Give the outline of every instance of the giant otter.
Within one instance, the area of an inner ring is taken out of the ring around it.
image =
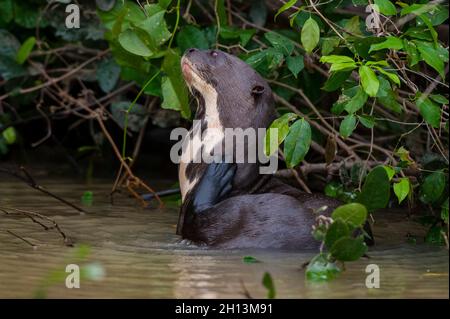
[[[247,162],[234,164],[225,162],[199,163],[181,161],[179,169],[179,178],[182,197],[182,203],[177,230],[178,235],[195,242],[223,248],[257,248],[302,249],[317,247],[319,243],[311,236],[311,227],[315,221],[315,210],[322,208],[328,213],[340,204],[337,200],[320,195],[308,194],[282,182],[272,175],[259,175],[260,162],[252,163]],[[182,58],[181,65],[184,78],[191,92],[198,101],[198,106],[195,118],[203,130],[215,128],[214,134],[207,134],[201,147],[205,147],[223,143],[223,132],[225,128],[267,128],[276,117],[271,89],[266,81],[254,70],[239,58],[218,50],[206,50],[188,49]]]

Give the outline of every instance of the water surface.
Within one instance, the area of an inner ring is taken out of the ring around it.
[[[313,284],[306,281],[303,266],[316,252],[290,252],[247,250],[222,251],[189,246],[180,242],[175,233],[178,211],[176,207],[142,209],[131,199],[120,195],[112,206],[109,197],[111,181],[95,181],[92,187],[66,180],[45,180],[40,182],[56,194],[78,204],[84,191],[91,190],[94,194],[93,206],[85,208],[89,213],[82,214],[18,182],[8,180],[2,176],[0,183],[0,206],[34,211],[53,218],[61,228],[75,243],[75,247],[66,247],[56,230],[45,231],[41,226],[24,217],[5,216],[0,210],[0,298],[34,298],[43,294],[48,298],[243,298],[246,289],[254,298],[266,298],[266,291],[260,282],[265,271],[270,272],[274,280],[278,298],[449,298],[449,283],[448,279],[449,261],[448,252],[445,248],[435,247],[421,243],[425,230],[415,222],[406,219],[403,213],[385,212],[376,214],[374,229],[377,246],[369,251],[370,258],[346,264],[346,271],[333,282],[322,284]],[[48,281],[52,274],[64,272],[66,264],[79,263],[82,269],[87,266],[105,272],[94,280],[82,279],[80,289],[66,289],[64,280]],[[367,289],[365,285],[365,269],[368,264],[378,264],[381,272],[381,289]],[[91,247],[89,255],[80,261],[76,256],[81,244]],[[243,256],[252,256],[262,262],[251,264],[243,263]],[[417,244],[407,243],[407,233],[418,238]],[[28,243],[10,233],[24,238]]]

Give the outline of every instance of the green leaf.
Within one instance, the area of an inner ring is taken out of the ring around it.
[[[267,298],[270,299],[274,299],[276,295],[275,287],[271,276],[270,273],[266,272],[265,272],[263,276],[262,282],[263,286],[267,289]]]
[[[336,90],[341,87],[341,86],[349,77],[351,73],[350,71],[344,72],[333,72],[324,84],[322,88],[324,91],[331,92]]]
[[[162,108],[166,109],[170,109],[174,110],[181,111],[181,102],[179,99],[176,91],[174,85],[169,77],[165,76],[162,78],[161,89],[162,89],[163,101],[161,105]]]
[[[327,231],[325,239],[325,244],[328,249],[330,249],[336,241],[343,237],[347,237],[351,234],[349,228],[345,222],[341,219],[335,219]]]
[[[358,89],[356,93],[345,106],[345,110],[350,114],[352,114],[356,112],[364,106],[368,98],[368,96],[361,87],[358,87]]]
[[[388,72],[386,71],[380,67],[376,66],[374,66],[379,72],[385,75],[393,82],[399,86],[401,85],[400,80],[396,73]]]
[[[116,84],[119,79],[121,70],[120,66],[116,63],[114,59],[104,59],[98,64],[96,72],[96,77],[100,87],[104,93],[108,93],[114,88]]]
[[[331,55],[327,56],[322,56],[320,60],[320,62],[325,63],[331,63],[332,65],[331,64],[330,72],[340,71],[344,70],[348,71],[352,69],[356,68],[356,62],[351,58],[347,56],[335,55]]]
[[[335,242],[334,246],[329,250],[333,257],[340,261],[355,261],[364,255],[367,251],[367,247],[362,236],[356,238],[342,238]]]
[[[185,52],[188,48],[209,49],[209,44],[205,35],[203,31],[196,27],[191,25],[187,25],[182,28],[178,33],[176,38],[177,44],[181,52]]]
[[[148,95],[159,96],[157,97],[162,97],[161,88],[161,77],[158,77],[157,73],[161,73],[159,69],[153,68],[150,73],[146,70],[144,75],[142,70],[137,69],[125,66],[121,68],[121,79],[128,82],[133,81],[139,86],[144,89],[144,93]],[[150,82],[148,82],[153,76],[157,76]]]
[[[402,111],[402,107],[396,100],[396,96],[394,92],[391,87],[391,85],[389,81],[383,77],[379,77],[378,79],[380,83],[380,86],[377,95],[377,99],[382,105],[391,110],[397,113],[401,113]]]
[[[135,24],[137,24],[146,19],[146,15],[144,11],[143,12],[142,7],[135,2],[128,1],[122,2],[123,2],[127,12],[125,19],[129,22]],[[159,9],[156,11],[161,11],[159,5],[154,4],[154,7]],[[152,12],[146,8],[146,11],[149,16],[151,14],[155,12]]]
[[[291,0],[287,2],[282,6],[280,7],[274,17],[274,21],[276,21],[277,17],[282,13],[286,11],[296,4],[297,0]]]
[[[23,66],[18,64],[17,63],[14,59],[4,56],[0,56],[0,77],[1,77],[6,81],[24,76],[28,74],[27,70],[28,69]]]
[[[284,147],[284,152],[287,166],[291,168],[299,164],[304,158],[309,150],[311,143],[311,128],[309,124],[304,118],[298,120],[290,127],[288,135],[286,137]]]
[[[365,127],[370,129],[374,127],[375,125],[375,120],[373,116],[365,115],[359,115],[358,118],[361,124]]]
[[[93,202],[93,192],[91,191],[85,191],[82,196],[81,201],[83,205],[88,206],[92,206]]]
[[[153,3],[148,3],[147,1],[147,3],[144,7],[146,15],[146,17],[149,17],[154,15],[157,13],[166,11],[165,8],[162,7],[161,4]],[[132,22],[134,23],[139,23],[145,19],[145,17],[134,21]]]
[[[183,78],[181,70],[181,58],[179,54],[172,50],[169,50],[165,56],[162,67],[167,76],[163,78],[162,85],[163,102],[160,107],[171,109],[175,109],[180,110],[183,117],[187,119],[191,118],[191,111],[189,105],[189,100],[188,91]]]
[[[22,1],[14,1],[14,22],[21,27],[31,29],[35,29],[38,24],[42,28],[46,27],[49,23],[48,19],[41,19],[40,17],[43,9],[39,10],[36,6],[30,6],[28,2]]]
[[[381,60],[379,61],[368,61],[364,64],[367,66],[389,66],[389,65],[386,60]]]
[[[338,192],[342,189],[342,185],[334,181],[328,183],[325,188],[324,191],[325,195],[329,197],[335,198],[338,196]]]
[[[292,53],[294,49],[294,45],[292,41],[288,38],[282,35],[272,31],[271,32],[265,33],[264,37],[270,42],[273,47],[281,52],[286,56],[290,56]]]
[[[355,61],[351,58],[347,56],[339,55],[329,55],[327,56],[323,56],[320,58],[320,62],[323,63],[332,63],[330,64],[339,63],[355,63]]]
[[[356,127],[356,119],[355,115],[351,114],[348,114],[343,120],[340,125],[340,129],[339,131],[341,136],[345,138],[349,137],[352,133]]]
[[[437,31],[434,28],[431,22],[427,16],[422,14],[418,18],[420,19],[417,21],[423,21],[423,22],[427,27],[429,31],[436,46],[438,45],[438,35]]]
[[[6,144],[10,145],[15,143],[17,139],[17,136],[16,131],[14,127],[10,126],[2,132],[2,135]]]
[[[371,97],[375,97],[377,94],[379,87],[379,81],[375,74],[371,68],[367,66],[361,66],[359,69],[359,73],[361,81],[362,86],[367,94]]]
[[[429,244],[440,245],[446,244],[442,234],[444,231],[444,230],[441,226],[437,225],[435,225],[430,228],[425,237],[425,242]]]
[[[319,42],[320,36],[320,29],[316,21],[310,17],[305,23],[301,31],[301,42],[306,52],[308,53],[312,52]]]
[[[256,32],[256,30],[254,29],[247,29],[243,30],[241,28],[239,32],[240,44],[245,47],[251,39]]]
[[[4,142],[4,138],[0,137],[0,155],[6,155],[9,151],[9,149],[5,141]]]
[[[400,204],[408,195],[410,191],[410,182],[408,178],[406,176],[405,178],[401,178],[399,182],[395,183],[394,184],[393,186],[394,192],[398,199],[399,203]]]
[[[448,19],[449,15],[449,13],[448,6],[438,5],[434,5],[434,9],[428,10],[425,14],[428,18],[430,21],[432,25],[437,26],[442,24]]]
[[[444,96],[439,94],[432,94],[428,96],[431,97],[429,98],[436,102],[443,105],[445,104],[449,104],[449,100]]]
[[[323,38],[322,41],[321,47],[322,55],[325,56],[329,55],[330,53],[334,51],[334,49],[338,46],[340,42],[340,38],[336,37],[326,37],[328,38]]]
[[[158,4],[164,9],[167,9],[171,3],[173,1],[171,0],[158,0]]]
[[[146,57],[150,57],[153,53],[139,37],[135,32],[130,29],[126,30],[120,34],[118,39],[120,44],[124,49],[133,54]]]
[[[407,6],[403,7],[401,11],[401,16],[403,16],[407,14],[412,14],[419,15],[426,12],[426,11],[430,8],[423,4],[414,3],[414,4]]]
[[[225,0],[215,0],[213,3],[215,7],[214,7],[216,14],[216,18],[218,19],[218,23],[221,27],[224,26],[228,25],[228,21],[225,6]]]
[[[239,37],[242,46],[245,46],[256,32],[256,30],[254,29],[247,29],[243,30],[236,27],[225,26],[220,28],[220,37],[227,40],[232,39],[238,39]],[[215,43],[211,43],[208,45],[210,45]]]
[[[348,71],[352,70],[356,68],[356,63],[352,62],[354,63],[338,63],[332,64],[329,71],[332,72],[344,71]]]
[[[270,47],[270,48],[264,50],[254,54],[245,59],[246,64],[247,63],[263,75],[267,75],[271,71],[277,69],[283,61],[284,57],[282,53],[275,49]]]
[[[345,31],[353,35],[360,36],[362,35],[361,28],[361,24],[360,17],[356,15],[346,21],[344,27]]]
[[[395,6],[391,1],[387,0],[375,0],[374,3],[377,7],[378,5],[378,10],[376,9],[374,9],[385,15],[396,15],[397,13],[396,7]]]
[[[372,36],[366,36],[366,35],[362,38],[358,38],[358,40],[352,43],[353,49],[352,47],[352,51],[361,58],[368,60],[370,60],[371,55],[369,52],[370,46],[373,44],[379,43],[384,41],[384,38],[380,37]]]
[[[384,165],[383,168],[385,169],[388,176],[389,182],[393,178],[395,174],[395,170],[390,166]]]
[[[410,163],[409,164],[413,163],[413,162],[410,156],[410,152],[402,146],[400,148],[395,151],[395,155],[399,157],[401,161],[406,162]]]
[[[259,260],[252,256],[244,256],[243,258],[243,262],[247,264],[257,263],[261,262]]]
[[[300,71],[302,71],[304,67],[304,63],[303,56],[299,55],[300,56],[288,56],[286,59],[287,66],[288,68],[294,76],[296,79]]]
[[[433,41],[433,39],[429,30],[425,28],[421,27],[410,27],[404,32],[404,36],[406,36],[409,38],[413,38],[428,41]]]
[[[369,212],[371,212],[377,209],[384,208],[386,207],[389,201],[390,195],[390,183],[388,175],[384,167],[382,166],[378,166],[372,170],[367,176],[361,192],[358,196],[357,201],[365,206]]]
[[[318,241],[322,241],[326,238],[325,237],[327,231],[327,227],[324,224],[320,224],[322,225],[319,225],[313,229],[312,234],[313,238]]]
[[[384,49],[392,49],[399,50],[403,49],[403,43],[402,39],[396,37],[390,36],[386,38],[386,40],[380,43],[372,44],[370,47],[369,52],[376,51]]]
[[[421,201],[427,204],[433,203],[437,201],[441,196],[445,189],[446,180],[445,175],[443,171],[436,171],[426,177],[423,182],[420,189],[420,193],[419,197]]]
[[[267,156],[271,155],[277,150],[279,145],[284,141],[286,137],[289,132],[289,123],[298,117],[295,113],[286,113],[279,118],[273,121],[266,133],[265,140],[265,147],[264,151]],[[270,144],[271,140],[271,135],[276,131],[277,133],[277,141],[274,141],[278,144],[274,145]]]
[[[0,22],[2,21],[6,24],[10,22],[11,22],[14,17],[14,11],[13,4],[13,0],[1,0],[0,3]]]
[[[330,262],[323,254],[319,254],[310,261],[306,270],[306,277],[308,281],[318,282],[329,281],[337,277],[342,271],[334,262]]]
[[[417,47],[415,43],[406,39],[404,39],[404,48],[407,54],[408,63],[411,67],[417,64],[420,60],[420,55],[417,49]]]
[[[439,51],[435,49],[432,45],[422,42],[417,42],[417,48],[420,53],[422,59],[429,65],[437,71],[442,78],[445,78],[444,67],[444,61],[440,55],[439,56]]]
[[[86,260],[84,259],[88,258],[92,251],[91,246],[90,246],[86,244],[79,244],[81,245],[77,245],[76,249],[73,253],[73,258],[79,261]],[[84,193],[88,193],[88,196],[94,194],[90,191],[88,191]]]
[[[151,41],[152,47],[155,50],[159,48],[163,44],[171,38],[171,34],[168,30],[164,17],[166,11],[161,11],[147,17],[142,21],[135,26],[146,32]]]
[[[447,224],[448,224],[449,218],[448,220],[449,212],[449,198],[446,198],[446,199],[441,208],[441,217],[443,221]]]
[[[357,94],[351,91],[355,88],[357,89],[357,87],[355,87],[343,91],[343,94],[340,95],[337,101],[333,104],[331,108],[331,112],[336,115],[340,115],[344,110],[346,105],[353,95]]]
[[[34,37],[29,37],[22,45],[18,51],[16,57],[15,56],[16,61],[18,64],[22,64],[26,61],[33,49],[36,43],[36,38]]]
[[[423,99],[423,97],[419,97],[416,102],[416,104],[418,108],[420,113],[427,123],[431,125],[431,126],[435,128],[439,128],[440,124],[441,116],[441,110],[439,106],[438,106],[427,97],[427,98]]]
[[[351,203],[349,204],[341,205],[334,210],[331,216],[334,220],[340,219],[346,223],[350,223],[353,227],[357,227],[363,225],[367,218],[367,210],[365,206],[361,204],[357,203]]]
[[[20,43],[15,36],[6,30],[0,29],[0,55],[3,59],[3,57],[7,57],[12,59],[16,59],[15,58],[20,47]]]

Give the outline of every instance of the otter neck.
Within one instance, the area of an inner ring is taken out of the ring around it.
[[[218,94],[216,90],[212,86],[208,85],[202,85],[203,92],[195,95],[197,100],[198,105],[196,114],[195,119],[201,120],[205,123],[207,128],[224,129],[221,121],[218,106]]]

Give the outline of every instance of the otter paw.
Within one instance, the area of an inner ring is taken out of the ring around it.
[[[236,165],[232,163],[212,163],[209,164],[196,189],[193,200],[194,212],[200,212],[206,210],[224,199],[230,192],[232,188],[232,181],[236,171]]]

